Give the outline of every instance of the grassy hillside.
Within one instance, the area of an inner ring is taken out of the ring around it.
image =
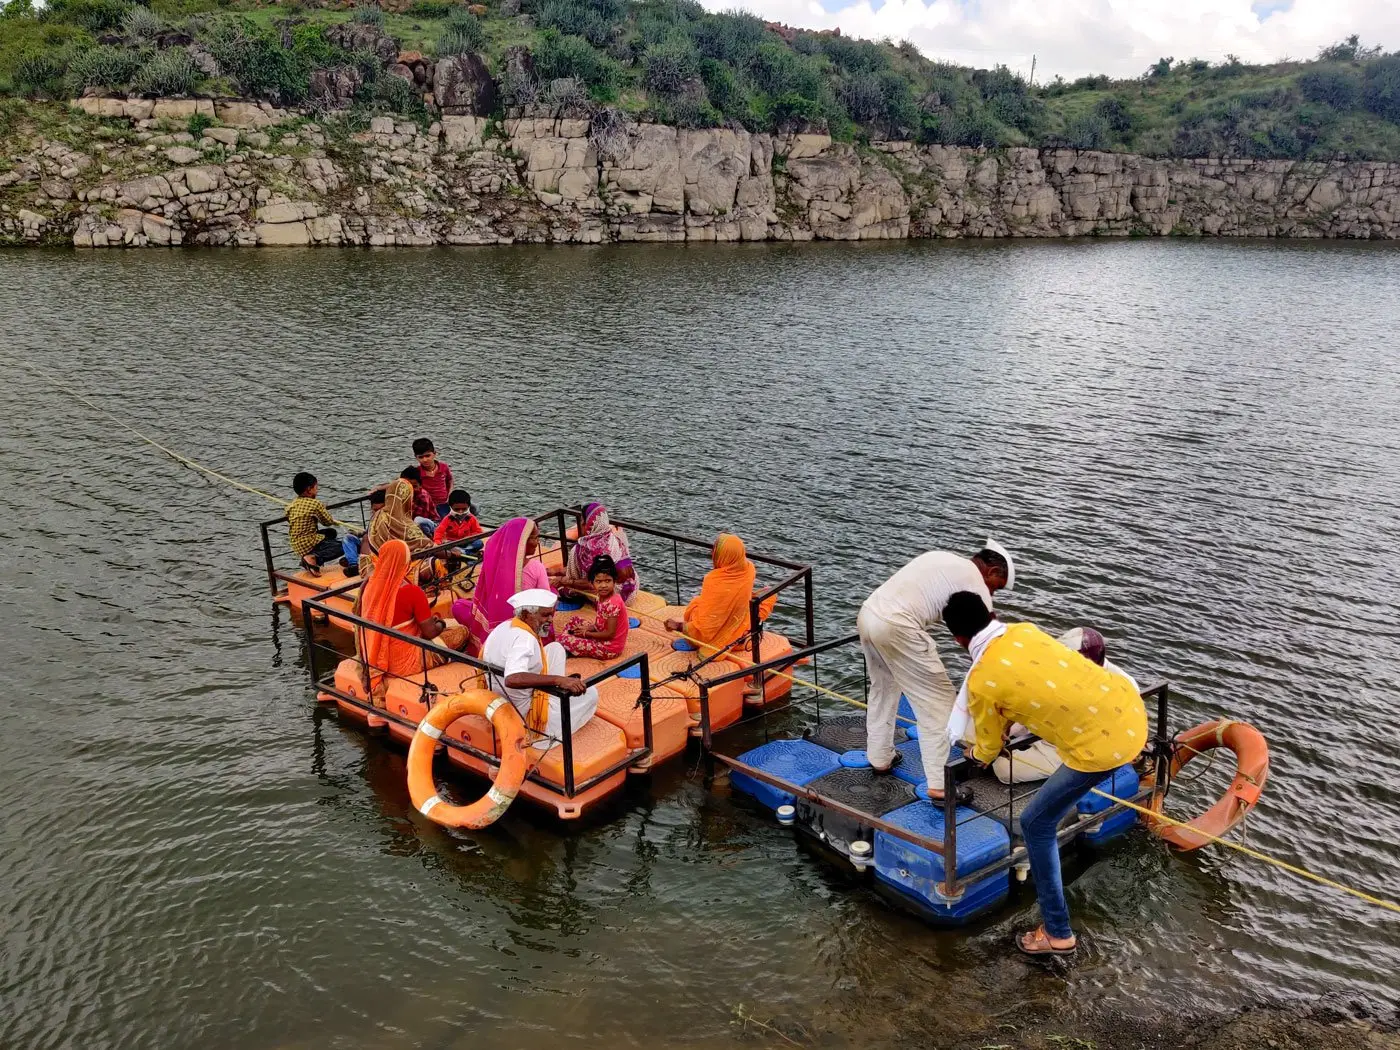
[[[353,65],[364,82],[354,97],[356,108],[425,117],[421,99],[408,83],[386,73],[385,60],[363,51],[347,52],[326,38],[329,26],[349,20],[384,30],[404,48],[439,56],[478,51],[499,79],[502,105],[536,102],[610,105],[635,118],[695,126],[735,125],[759,131],[797,125],[828,128],[836,138],[906,138],[961,146],[1068,145],[1170,156],[1400,159],[1400,55],[1364,48],[1354,38],[1327,49],[1314,61],[1263,66],[1163,59],[1138,79],[1113,81],[1101,76],[1034,86],[1006,69],[974,70],[928,60],[911,45],[769,28],[745,13],[709,14],[691,0],[491,0],[479,18],[451,0],[419,0],[404,13],[259,4],[256,0],[148,0],[148,8],[126,0],[54,0],[42,9],[25,0],[10,0],[0,13],[0,94],[64,98],[92,90],[171,95],[198,93],[260,97],[282,104],[306,103],[313,70]],[[532,53],[533,75],[506,64],[507,49],[524,47]]]

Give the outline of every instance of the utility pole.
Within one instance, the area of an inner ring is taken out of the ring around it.
[[[1036,56],[1033,54],[1031,71],[1029,81],[1029,86],[1033,87],[1036,64]]]

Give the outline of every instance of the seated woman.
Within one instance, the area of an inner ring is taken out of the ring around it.
[[[446,649],[462,650],[470,639],[465,627],[448,625],[432,613],[423,590],[407,579],[412,564],[407,543],[398,539],[390,539],[379,550],[374,572],[361,590],[360,615],[373,623],[430,641]],[[378,631],[356,626],[358,650],[371,672],[372,693],[388,678],[408,678],[448,662],[449,654],[420,647]]]
[[[452,606],[453,617],[469,629],[473,643],[473,651],[479,652],[491,630],[514,617],[509,598],[522,590],[540,589],[554,592],[549,573],[539,559],[539,532],[536,523],[528,518],[519,517],[508,520],[495,530],[485,542],[479,576],[472,597],[455,601]],[[552,640],[552,633],[547,633],[546,641]]]
[[[664,623],[668,630],[679,632],[696,644],[708,655],[747,639],[750,632],[750,602],[755,594],[756,567],[747,557],[745,545],[741,539],[731,534],[720,534],[712,550],[713,568],[704,578],[699,592],[686,607],[683,620],[669,620]],[[761,604],[759,610],[760,622],[765,621],[775,607],[777,595],[772,595]]]
[[[582,616],[572,617],[567,625],[565,635],[558,641],[569,655],[601,659],[611,659],[621,655],[625,646],[629,628],[629,618],[624,602],[616,588],[618,571],[611,557],[602,555],[593,560],[588,579],[595,596],[595,616],[590,627]]]
[[[383,508],[375,513],[371,520],[358,553],[359,574],[366,579],[372,574],[383,546],[393,540],[403,541],[411,554],[430,548],[433,544],[414,521],[411,511],[414,495],[412,485],[407,480],[398,479],[385,486]]]
[[[586,505],[582,530],[570,553],[564,577],[559,584],[559,591],[589,596],[593,594],[590,584],[590,570],[596,559],[606,556],[611,559],[616,569],[613,579],[623,601],[629,601],[639,585],[625,532],[619,527],[612,525],[606,508],[597,502]]]

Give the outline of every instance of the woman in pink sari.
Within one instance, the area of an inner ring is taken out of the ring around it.
[[[569,556],[565,578],[559,586],[562,590],[593,597],[594,591],[588,580],[590,570],[595,560],[602,556],[611,557],[617,571],[616,589],[624,602],[630,600],[639,585],[625,530],[611,524],[607,510],[603,505],[595,502],[585,506],[583,526]]]
[[[539,534],[537,524],[528,518],[518,517],[506,521],[485,541],[480,572],[472,597],[455,601],[452,606],[453,619],[469,628],[477,653],[493,627],[512,619],[515,615],[508,598],[521,591],[536,588],[554,591],[549,574],[539,557]],[[547,644],[553,636],[542,639]]]

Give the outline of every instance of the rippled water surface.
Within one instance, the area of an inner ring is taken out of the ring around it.
[[[972,548],[990,531],[1019,552],[1021,585],[1004,607],[1055,630],[1091,621],[1139,678],[1168,677],[1179,692],[1178,725],[1229,712],[1265,730],[1274,756],[1269,791],[1247,827],[1250,844],[1394,897],[1400,882],[1399,632],[1400,252],[1363,246],[1091,243],[369,252],[1,254],[0,617],[9,690],[1,749],[0,1045],[7,1047],[469,1047],[727,1045],[742,1010],[811,1045],[942,1045],[989,1014],[1060,1025],[1103,1008],[1145,1017],[1337,990],[1393,1001],[1400,964],[1400,920],[1230,853],[1172,856],[1136,832],[1078,877],[1069,898],[1087,947],[1070,970],[1028,969],[1008,952],[1008,934],[1032,914],[1031,902],[968,931],[941,934],[893,911],[695,774],[694,756],[660,773],[602,822],[564,832],[522,812],[470,839],[427,826],[407,804],[401,752],[316,708],[298,635],[269,605],[254,526],[269,506],[176,465],[17,362],[36,362],[139,429],[238,478],[282,493],[296,469],[317,471],[325,495],[349,496],[407,463],[409,440],[428,432],[492,518],[597,496],[625,514],[708,535],[722,528],[817,567],[820,634],[845,633],[867,591],[916,551]]]

